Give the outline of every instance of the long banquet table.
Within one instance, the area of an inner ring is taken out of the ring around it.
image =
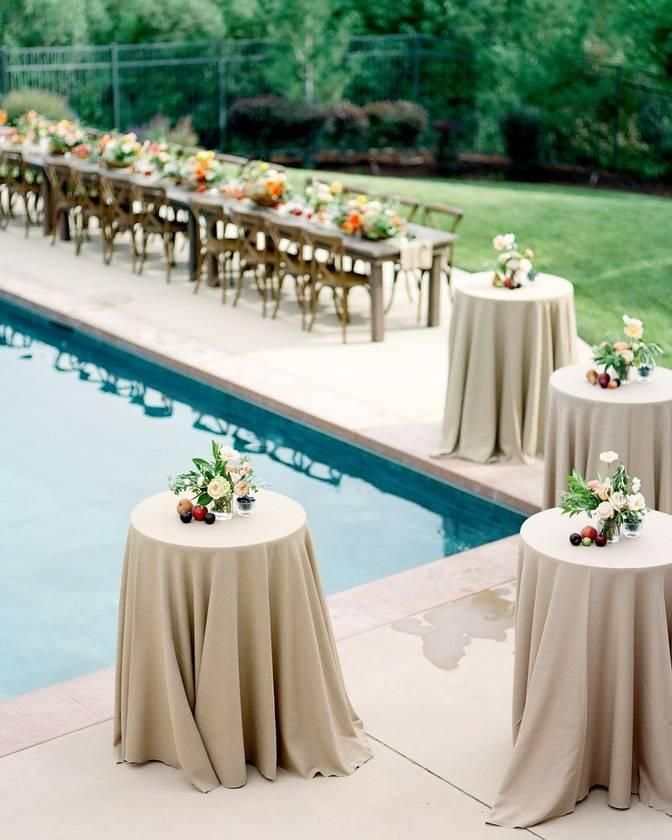
[[[195,197],[199,203],[207,201],[231,211],[244,210],[270,220],[277,217],[277,210],[260,207],[247,200],[239,200],[213,192],[197,193],[151,176],[132,174],[126,171],[103,168],[95,164],[66,156],[49,156],[37,146],[24,144],[20,146],[8,146],[4,148],[20,151],[28,164],[45,169],[48,164],[65,165],[85,173],[95,173],[115,179],[127,179],[139,186],[160,185],[165,187],[167,196],[173,205],[187,210],[189,214],[189,256],[191,279],[195,280],[200,244],[200,232],[198,223],[191,206]],[[394,263],[400,260],[403,243],[399,238],[375,241],[352,236],[330,229],[330,233],[342,236],[347,256],[367,262],[371,269],[369,283],[371,298],[371,341],[383,341],[384,331],[383,267],[385,263]],[[432,264],[429,274],[426,326],[431,327],[440,324],[440,306],[442,263],[446,248],[457,239],[456,234],[416,224],[409,223],[406,230],[416,240],[430,242],[432,246]],[[52,234],[54,225],[53,200],[49,183],[45,176],[43,192],[45,204],[45,234]],[[324,227],[299,217],[292,217],[292,223],[302,227],[309,232],[324,232]],[[69,234],[65,225],[60,235],[67,239]]]

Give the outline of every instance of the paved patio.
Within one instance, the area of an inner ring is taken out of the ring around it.
[[[122,837],[146,840],[178,838],[340,838],[348,834],[388,840],[533,836],[555,840],[663,840],[672,836],[671,820],[634,800],[628,812],[610,810],[602,792],[596,790],[573,814],[521,833],[484,825],[509,755],[513,601],[517,543],[515,536],[335,595],[328,599],[349,691],[372,741],[375,757],[350,778],[301,780],[282,773],[275,784],[268,783],[251,767],[246,788],[199,794],[176,771],[159,764],[136,767],[115,765],[111,747],[112,669],[108,669],[0,703],[0,811],[3,837],[13,840],[85,840]],[[0,293],[21,298],[91,330],[113,336],[151,356],[168,359],[255,398],[412,463],[531,510],[539,504],[541,466],[476,465],[430,458],[438,443],[445,385],[450,304],[444,294],[443,326],[429,330],[416,327],[414,305],[399,288],[384,344],[369,344],[365,296],[355,311],[349,344],[342,347],[336,318],[326,306],[312,335],[300,332],[296,307],[288,298],[276,321],[262,320],[257,294],[247,293],[237,309],[220,305],[217,290],[205,288],[195,297],[182,269],[167,288],[156,262],[140,278],[131,274],[127,250],[120,248],[111,267],[103,267],[95,240],[77,260],[70,244],[59,242],[53,249],[37,230],[26,243],[17,224],[0,235]]]

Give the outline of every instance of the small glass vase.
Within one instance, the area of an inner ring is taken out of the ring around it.
[[[224,521],[232,519],[233,515],[232,506],[232,500],[230,496],[214,500],[212,504],[212,510],[217,521]]]
[[[620,524],[619,520],[610,519],[606,520],[599,520],[598,525],[598,531],[606,536],[608,543],[618,543],[620,539]]]
[[[623,536],[630,539],[637,539],[641,536],[641,532],[643,527],[643,520],[634,521],[623,521]]]
[[[253,515],[255,513],[256,505],[256,498],[253,496],[245,496],[241,497],[236,497],[236,511],[239,516],[246,517]]]
[[[638,383],[648,383],[652,379],[656,369],[656,362],[653,360],[647,364],[640,364],[637,368]]]

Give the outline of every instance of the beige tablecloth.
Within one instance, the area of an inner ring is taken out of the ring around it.
[[[348,702],[305,512],[301,506],[280,494],[261,492],[256,516],[207,525],[196,521],[184,526],[175,512],[176,499],[169,492],[156,495],[139,504],[132,513],[120,597],[114,741],[121,761],[138,762],[157,760],[180,769],[196,788],[205,792],[219,785],[236,788],[246,783],[246,762],[254,764],[265,778],[275,779],[278,766],[304,776],[349,774],[371,757],[361,725]]]
[[[521,461],[543,454],[544,426],[548,377],[556,368],[572,363],[576,358],[576,332],[573,287],[567,280],[549,275],[539,275],[533,285],[513,290],[492,287],[492,271],[466,277],[456,282],[449,343],[449,371],[441,450],[441,454],[449,454],[480,462],[499,460]]]
[[[619,453],[631,472],[642,479],[642,490],[650,506],[672,514],[672,370],[658,369],[651,381],[644,384],[632,382],[615,390],[610,390],[590,385],[584,377],[589,365],[573,365],[554,372],[549,382],[544,481],[544,508],[558,505],[560,493],[566,489],[567,477],[573,468],[593,478],[605,468],[599,461],[600,451],[613,450]]]
[[[655,511],[647,516],[641,538],[599,548],[570,545],[568,535],[588,521],[563,517],[556,507],[529,518],[522,527],[517,599],[513,713],[514,752],[488,822],[509,827],[526,827],[573,811],[576,803],[586,797],[593,786],[608,787],[608,803],[616,808],[629,808],[632,791],[647,805],[672,814],[672,663],[670,653],[672,626],[672,516]]]

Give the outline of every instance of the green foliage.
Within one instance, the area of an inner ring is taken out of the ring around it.
[[[541,154],[542,119],[538,108],[527,107],[514,110],[507,113],[501,121],[501,127],[507,154],[515,167],[520,169],[539,162]]]
[[[1,102],[1,107],[6,113],[10,122],[15,122],[21,115],[33,110],[51,120],[73,119],[75,115],[64,98],[50,92],[36,89],[15,90],[7,94]]]
[[[140,139],[166,143],[191,148],[198,145],[198,136],[193,127],[191,116],[180,117],[173,125],[167,117],[162,114],[157,114],[147,123],[138,127],[135,132]]]
[[[249,99],[239,99],[229,111],[229,131],[235,136],[246,151],[254,155],[267,156],[272,149],[293,148],[300,147],[311,148],[325,122],[326,114],[323,108],[306,103],[292,102],[280,96],[260,96]]]
[[[400,100],[368,103],[364,109],[369,121],[369,146],[378,148],[390,146],[411,148],[417,146],[428,125],[428,114],[425,108],[413,102]]]
[[[567,479],[568,485],[568,490],[561,495],[560,502],[560,507],[563,513],[571,517],[577,515],[594,510],[598,507],[600,500],[587,486],[584,478],[575,469]]]
[[[367,145],[369,122],[368,115],[364,109],[347,101],[343,101],[334,105],[328,109],[323,137],[323,145],[328,148],[349,149],[361,149]]]

